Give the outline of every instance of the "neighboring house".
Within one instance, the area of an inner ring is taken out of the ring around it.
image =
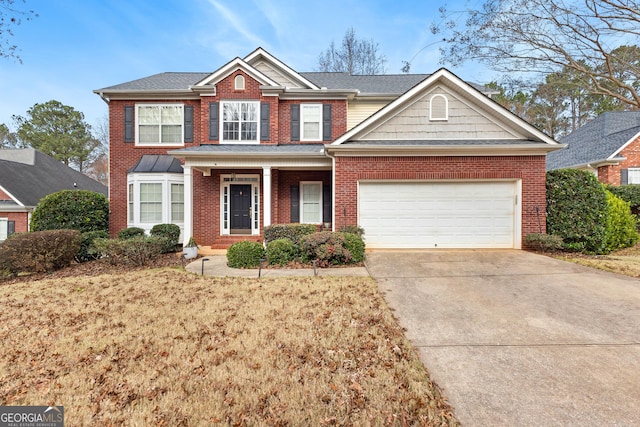
[[[13,233],[29,231],[30,216],[40,199],[50,194],[63,190],[82,189],[101,193],[107,196],[107,187],[100,183],[48,156],[34,149],[0,149],[0,241],[5,239]]]
[[[549,154],[547,158],[547,170],[570,168],[586,170],[596,174],[600,182],[613,185],[640,184],[640,111],[626,111],[622,112],[607,112],[602,114],[562,139],[560,143],[568,145],[565,149],[559,150]]]
[[[199,244],[220,249],[243,239],[261,240],[264,227],[276,223],[310,223],[337,230],[346,225],[363,226],[368,247],[418,248],[520,248],[525,234],[542,231],[537,213],[545,211],[545,154],[560,145],[445,69],[430,75],[351,76],[341,73],[299,73],[260,48],[243,58],[236,58],[211,73],[163,73],[94,91],[108,103],[110,122],[110,177],[111,235],[130,225],[149,229],[156,223],[176,223],[182,227],[184,241],[193,235]]]

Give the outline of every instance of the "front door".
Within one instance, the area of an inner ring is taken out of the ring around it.
[[[231,233],[236,234],[251,234],[251,185],[230,185],[230,193],[231,197],[230,204],[231,219],[230,224]]]

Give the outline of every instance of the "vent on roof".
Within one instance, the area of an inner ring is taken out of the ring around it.
[[[430,121],[448,121],[448,100],[445,95],[437,94],[431,97],[430,102]]]

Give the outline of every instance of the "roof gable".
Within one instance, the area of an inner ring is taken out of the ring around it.
[[[511,140],[527,142],[541,142],[551,145],[558,146],[557,142],[487,97],[446,69],[442,68],[426,78],[392,102],[346,133],[330,145],[341,145],[349,142],[374,141],[386,140],[390,141],[443,140]],[[451,103],[449,107],[457,110],[448,121],[429,121],[429,102],[432,95],[445,95]]]
[[[258,70],[239,58],[235,58],[191,87],[192,90],[204,89],[214,87],[218,83],[239,69],[241,70],[263,85],[274,86],[279,86],[276,82]]]
[[[262,72],[271,78],[283,87],[290,87],[310,89],[321,89],[305,77],[288,66],[263,49],[258,47],[257,49],[245,57],[244,61]]]

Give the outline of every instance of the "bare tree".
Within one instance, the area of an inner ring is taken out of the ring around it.
[[[24,4],[25,0],[18,1],[14,0],[0,0],[0,57],[7,58],[14,57],[17,61],[22,62],[17,52],[17,45],[10,43],[10,38],[14,36],[13,32],[13,28],[21,24],[23,18],[27,21],[38,16],[33,10],[23,11],[17,6],[21,3]]]
[[[91,130],[94,138],[98,143],[91,156],[84,171],[86,175],[100,182],[105,185],[109,185],[109,119],[107,114],[106,114],[98,120]]]
[[[386,57],[378,52],[379,45],[372,40],[358,39],[353,28],[349,28],[346,32],[340,46],[336,47],[334,42],[332,41],[329,48],[318,56],[318,71],[337,72],[345,72],[351,75],[364,75],[385,74],[385,69]]]
[[[447,44],[442,50],[443,61],[456,65],[468,60],[477,60],[500,72],[519,73],[533,72],[548,74],[567,68],[584,77],[592,94],[605,95],[633,108],[640,108],[640,93],[637,82],[640,75],[640,62],[634,46],[624,49],[619,47],[636,43],[640,32],[640,2],[636,0],[485,0],[480,8],[452,14],[444,8],[440,9],[443,20],[438,24],[431,27],[433,32],[443,34]]]
[[[7,148],[16,148],[18,145],[17,136],[15,133],[10,131],[9,127],[6,124],[2,123],[0,125],[0,149]]]

